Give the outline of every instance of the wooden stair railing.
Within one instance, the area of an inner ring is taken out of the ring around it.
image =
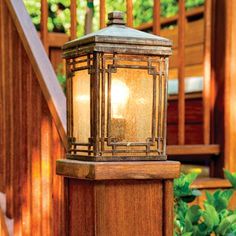
[[[0,235],[3,236],[8,236],[9,235],[7,227],[5,220],[4,215],[0,207]]]
[[[38,35],[24,6],[22,0],[0,0],[0,135],[0,191],[6,193],[7,203],[6,215],[10,218],[14,218],[14,235],[66,235],[65,228],[65,213],[64,186],[63,179],[55,174],[55,166],[56,160],[63,157],[65,153],[66,141],[66,100],[58,82],[56,76]]]

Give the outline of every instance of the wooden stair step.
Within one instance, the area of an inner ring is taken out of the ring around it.
[[[183,155],[181,156],[190,155],[219,155],[220,151],[220,145],[214,144],[210,144],[212,145],[168,145],[167,148],[167,155]]]

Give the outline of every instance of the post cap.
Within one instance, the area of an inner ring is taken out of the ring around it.
[[[120,11],[112,11],[114,12],[110,12],[108,15],[108,20],[109,20],[107,24],[108,26],[113,25],[125,25],[124,18],[124,13]]]

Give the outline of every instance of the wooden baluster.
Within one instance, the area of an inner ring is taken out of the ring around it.
[[[205,36],[204,45],[204,80],[203,95],[203,99],[204,113],[203,120],[204,124],[203,128],[204,140],[204,144],[209,144],[210,142],[210,123],[211,109],[210,105],[211,87],[211,49],[212,45],[211,41],[212,25],[212,0],[206,0],[205,2],[204,23],[204,38]]]
[[[129,27],[133,27],[133,5],[132,0],[126,0],[126,4],[127,16],[127,26]]]
[[[70,29],[71,39],[72,40],[76,38],[77,26],[77,16],[76,11],[77,7],[76,0],[71,0],[70,8],[71,18],[71,25]]]
[[[87,0],[87,5],[85,17],[84,33],[84,34],[88,34],[92,32],[93,20],[93,10],[94,12],[93,5],[93,0]]]
[[[154,0],[153,13],[153,34],[158,35],[160,35],[161,25],[161,11],[160,0]]]
[[[100,29],[106,27],[106,4],[105,0],[100,0]]]
[[[179,62],[178,66],[178,78],[179,82],[178,93],[178,143],[181,145],[185,143],[185,83],[185,32],[185,23],[186,19],[185,12],[185,1],[183,0],[179,0],[179,4],[178,25],[178,58]]]
[[[49,50],[48,45],[48,31],[47,27],[48,17],[48,5],[47,0],[41,0],[41,14],[40,29],[41,39],[45,49],[48,55]]]

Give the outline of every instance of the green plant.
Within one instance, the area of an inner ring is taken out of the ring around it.
[[[66,92],[66,77],[64,72],[63,71],[63,64],[59,64],[56,71],[57,77],[58,80],[64,92],[65,94]]]
[[[196,205],[189,206],[188,203],[192,202],[195,198],[201,194],[199,190],[193,189],[192,190],[190,186],[197,176],[198,175],[194,173],[186,174],[188,175],[181,174],[180,178],[174,181],[175,209],[175,217],[174,221],[175,229],[174,236],[206,236],[210,235],[221,236],[232,236],[236,235],[236,210],[232,210],[228,209],[229,202],[233,194],[236,190],[236,173],[231,173],[225,169],[224,171],[226,178],[231,182],[232,188],[224,190],[218,189],[214,193],[206,192],[206,199],[204,203],[203,207]]]

